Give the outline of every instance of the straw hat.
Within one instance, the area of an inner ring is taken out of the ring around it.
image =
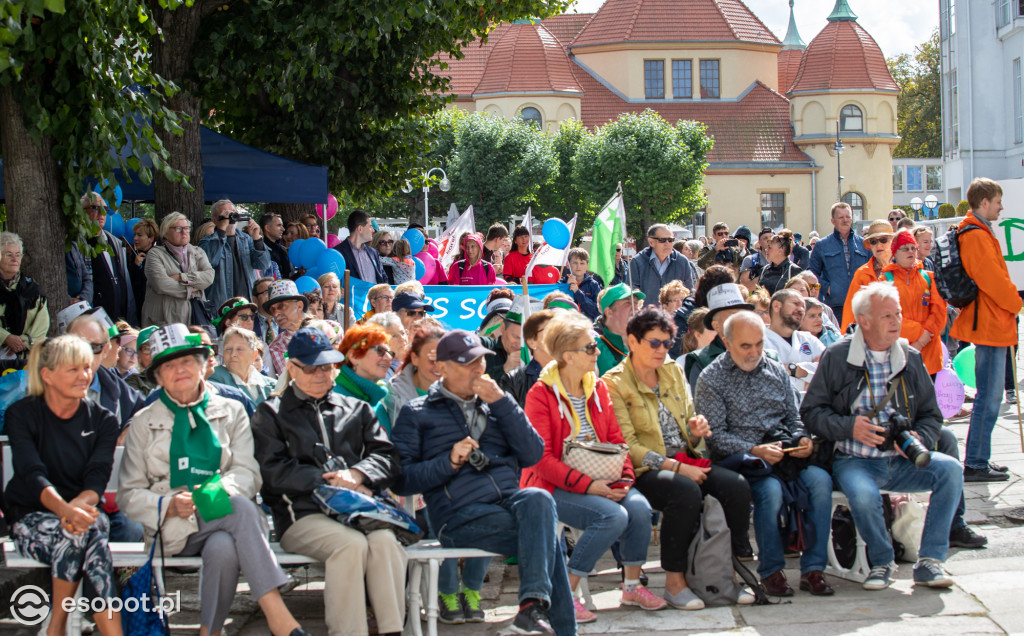
[[[864,238],[863,244],[866,249],[871,249],[869,243],[869,239],[876,238],[884,236],[891,237],[894,233],[891,226],[887,220],[875,220],[872,221]]]

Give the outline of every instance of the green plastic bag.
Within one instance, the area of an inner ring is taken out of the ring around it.
[[[232,513],[233,509],[230,501],[230,497],[224,487],[219,472],[205,480],[192,494],[193,502],[199,514],[206,523],[220,518]]]

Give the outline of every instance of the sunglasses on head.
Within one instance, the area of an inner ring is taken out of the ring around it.
[[[879,244],[884,245],[888,243],[890,239],[887,235],[882,237],[877,237],[868,239],[868,243],[872,246],[879,245]]]
[[[646,341],[652,349],[656,350],[660,348],[667,350],[671,349],[673,343],[671,339],[662,340],[656,339],[644,339],[645,343]]]

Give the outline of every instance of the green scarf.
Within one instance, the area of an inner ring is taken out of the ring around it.
[[[165,391],[161,391],[160,400],[174,414],[174,420],[169,451],[170,477],[170,488],[185,486],[190,491],[218,472],[221,460],[221,445],[206,416],[206,410],[209,400],[209,391],[205,392],[201,401],[190,407],[182,407],[173,402]],[[190,411],[194,425],[189,420]]]
[[[344,365],[336,379],[336,383],[342,390],[350,395],[368,403],[373,406],[379,403],[387,394],[387,385],[382,381],[376,382],[359,376],[350,366]]]

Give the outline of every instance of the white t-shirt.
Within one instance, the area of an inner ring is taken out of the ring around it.
[[[765,349],[777,352],[779,361],[784,365],[805,363],[805,367],[810,364],[824,352],[825,346],[818,339],[808,332],[798,330],[793,332],[790,341],[784,338],[768,328],[765,339]],[[791,384],[801,395],[805,392],[812,376],[803,378],[791,377]]]

